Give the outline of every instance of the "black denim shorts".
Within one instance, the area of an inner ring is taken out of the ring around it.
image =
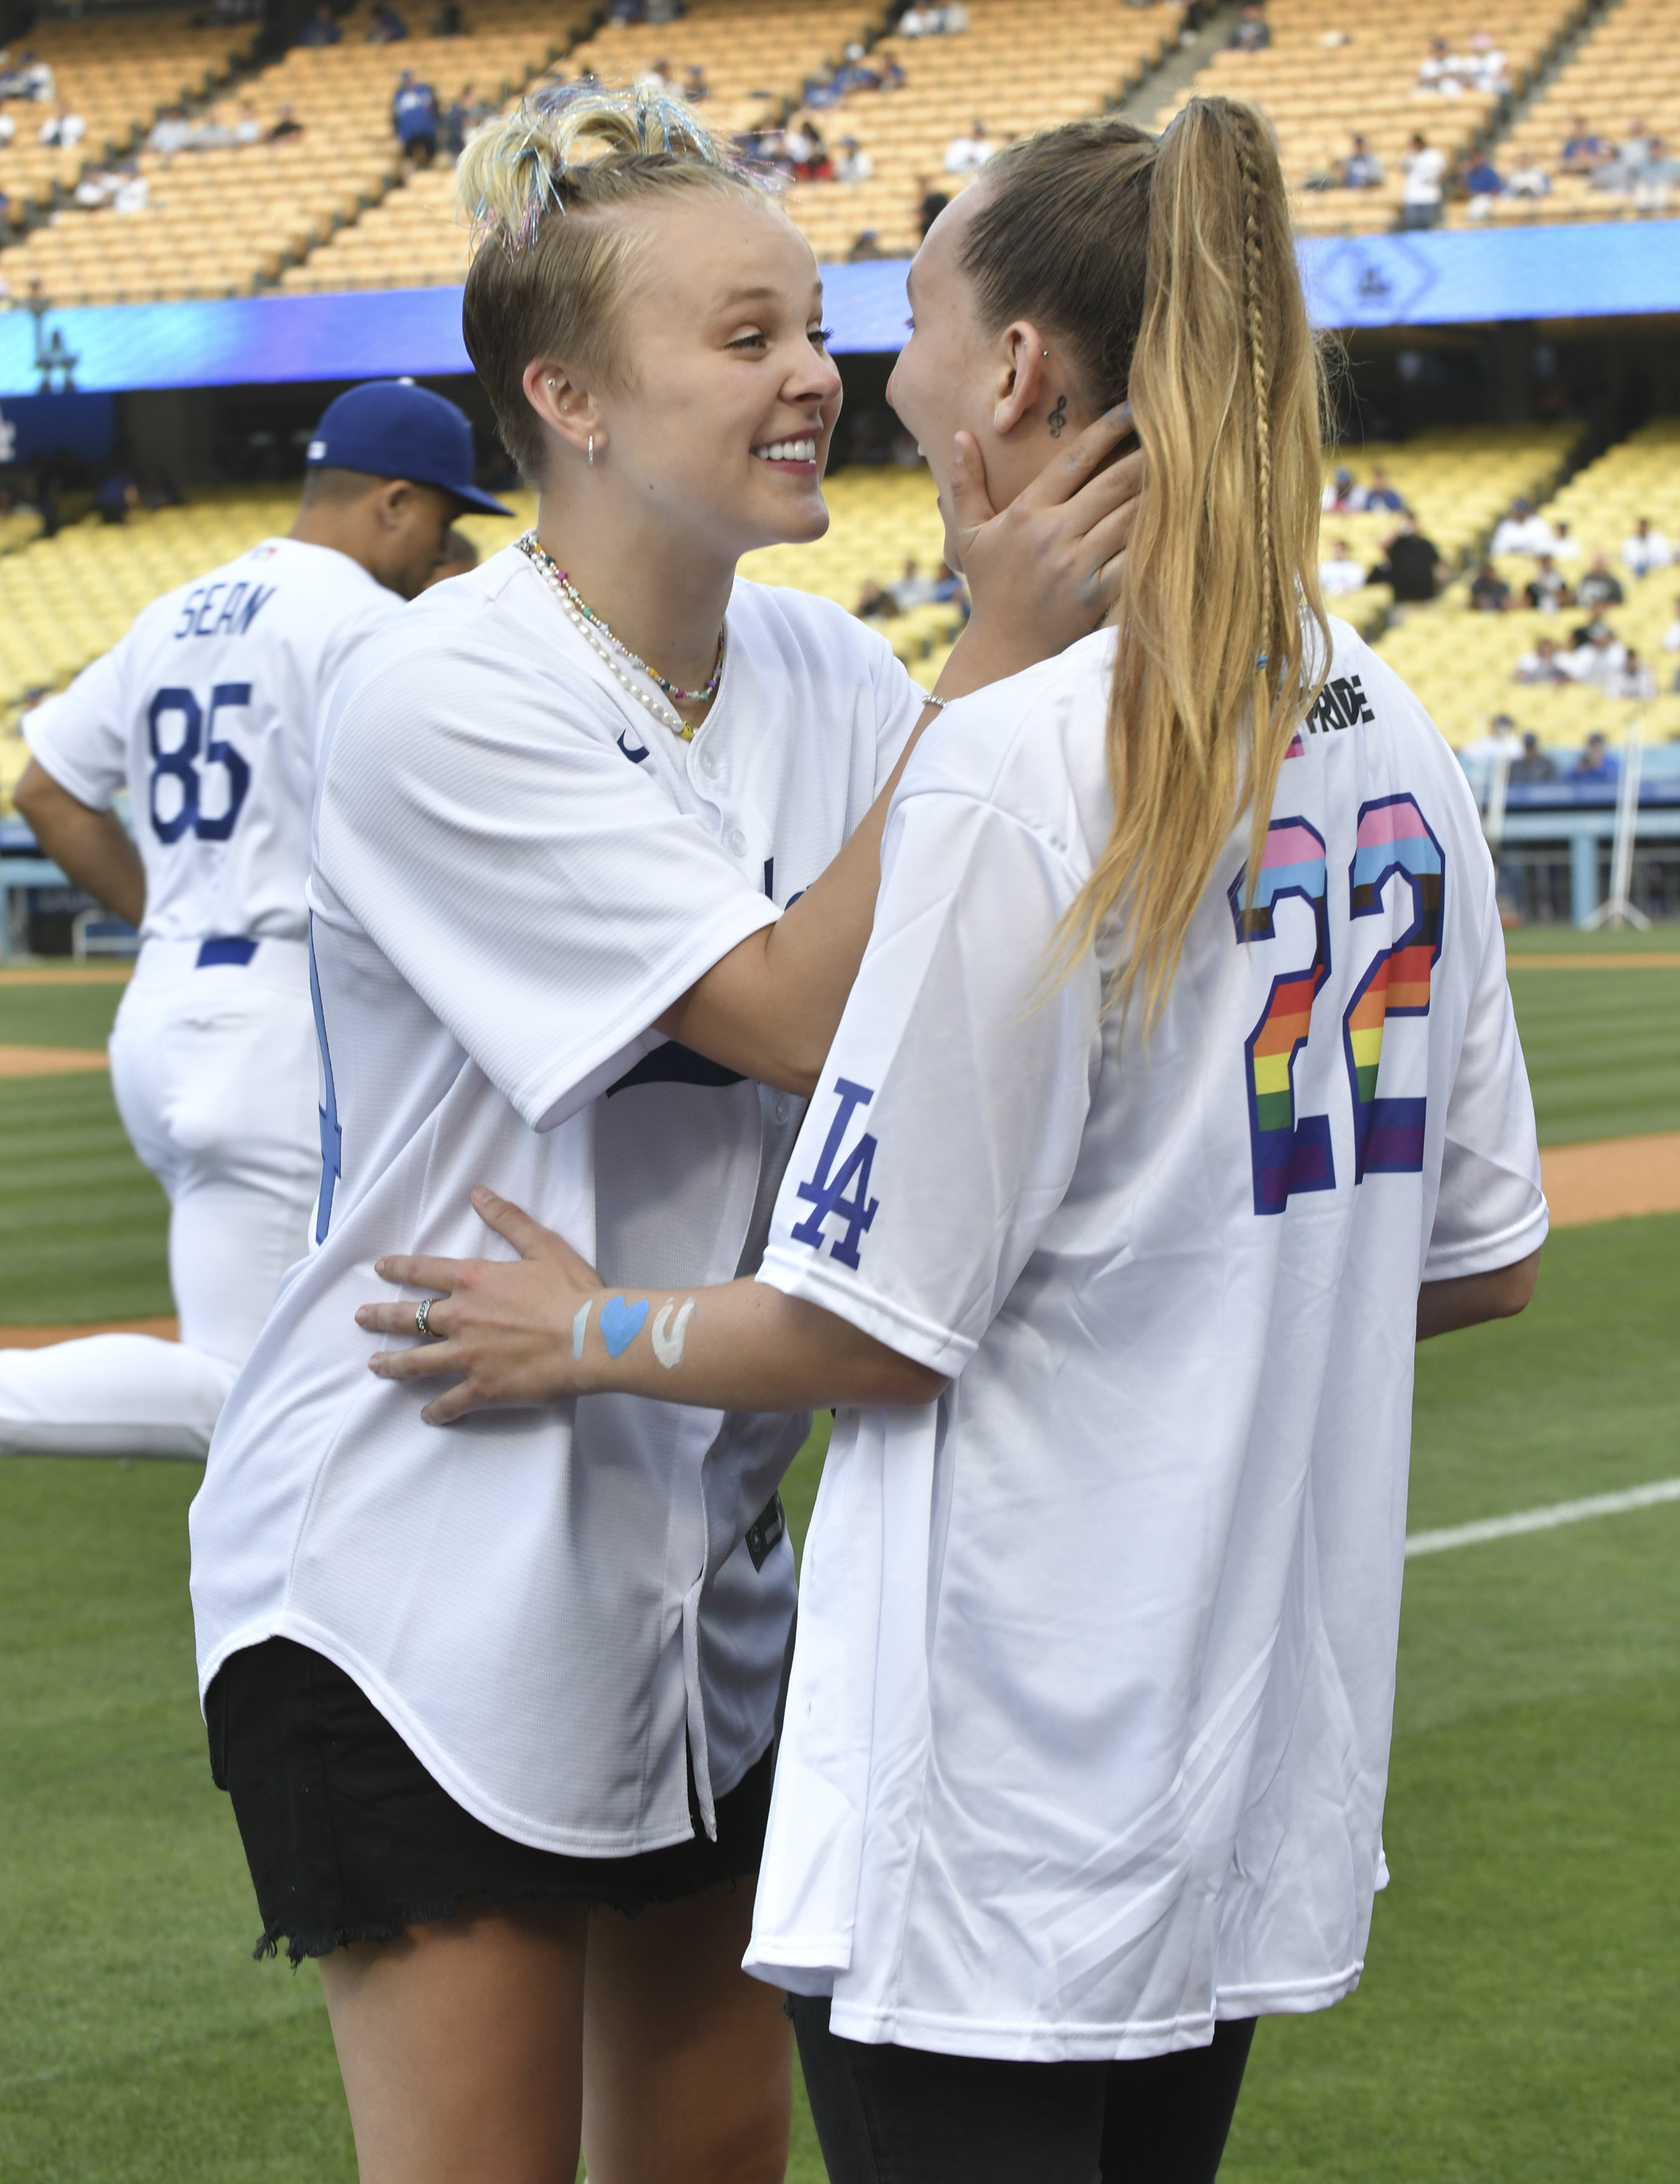
[[[773,1747],[717,1804],[715,1841],[697,1829],[693,1841],[622,1858],[577,1858],[526,1846],[502,1836],[463,1808],[443,1790],[353,1680],[323,1655],[277,1637],[231,1655],[215,1677],[205,1701],[213,1779],[231,1797],[264,1925],[255,1955],[274,1955],[282,1937],[293,1964],[354,1941],[393,1941],[408,1925],[449,1918],[467,1901],[498,1905],[539,1898],[578,1898],[632,1915],[649,1905],[679,1899],[756,1872],[766,1830],[774,1764]]]

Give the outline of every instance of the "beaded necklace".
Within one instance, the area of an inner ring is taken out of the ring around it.
[[[614,635],[606,621],[588,605],[531,530],[515,542],[555,594],[570,618],[620,684],[663,724],[685,741],[692,741],[697,727],[682,720],[670,706],[663,705],[621,670],[620,659],[655,684],[676,703],[709,703],[717,692],[723,666],[725,633],[720,628],[713,674],[698,690],[686,690],[663,677]]]

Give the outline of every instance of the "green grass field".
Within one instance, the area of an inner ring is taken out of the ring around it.
[[[1680,1906],[1670,1873],[1680,1775],[1680,1504],[1432,1556],[1409,1567],[1387,1841],[1394,1881],[1378,1903],[1365,1986],[1334,2012],[1262,2026],[1223,2176],[1233,2184],[1481,2184],[1666,2183],[1680,2169]],[[209,1784],[194,1699],[184,1520],[196,1468],[17,1460],[0,1470],[0,2184],[175,2184],[198,2179],[350,2184],[354,2167],[316,1976],[248,1960],[257,1920],[227,1805]],[[1680,1215],[1560,1233],[1549,1245],[1538,1298],[1522,1320],[1444,1339],[1420,1353],[1411,1525],[1428,1529],[1680,1473]],[[103,1078],[71,1077],[1,1084],[0,1320],[41,1322],[168,1311],[159,1197],[125,1147]],[[1544,1134],[1552,1141],[1680,1126],[1680,1019],[1670,971],[1523,972],[1514,980]],[[97,1044],[117,990],[0,989],[0,1043]],[[814,1443],[783,1489],[796,1537],[803,1537],[821,1462]],[[789,2178],[819,2184],[823,2172],[802,2113]]]

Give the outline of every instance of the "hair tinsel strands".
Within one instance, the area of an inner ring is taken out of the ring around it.
[[[457,202],[472,231],[473,252],[494,241],[511,257],[530,249],[548,211],[567,211],[574,176],[600,160],[678,157],[722,170],[746,170],[721,147],[686,103],[649,85],[612,89],[591,81],[548,86],[524,100],[515,111],[476,132],[458,164]]]

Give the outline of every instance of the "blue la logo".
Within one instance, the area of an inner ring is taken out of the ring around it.
[[[832,1215],[839,1215],[848,1223],[844,1235],[831,1244],[831,1256],[856,1270],[859,1265],[858,1238],[871,1226],[880,1201],[867,1197],[876,1139],[864,1134],[837,1173],[834,1165],[854,1112],[873,1100],[873,1090],[839,1078],[834,1088],[841,1104],[824,1145],[814,1176],[797,1186],[797,1197],[812,1204],[812,1212],[790,1232],[794,1240],[820,1248],[825,1240],[824,1223]]]

